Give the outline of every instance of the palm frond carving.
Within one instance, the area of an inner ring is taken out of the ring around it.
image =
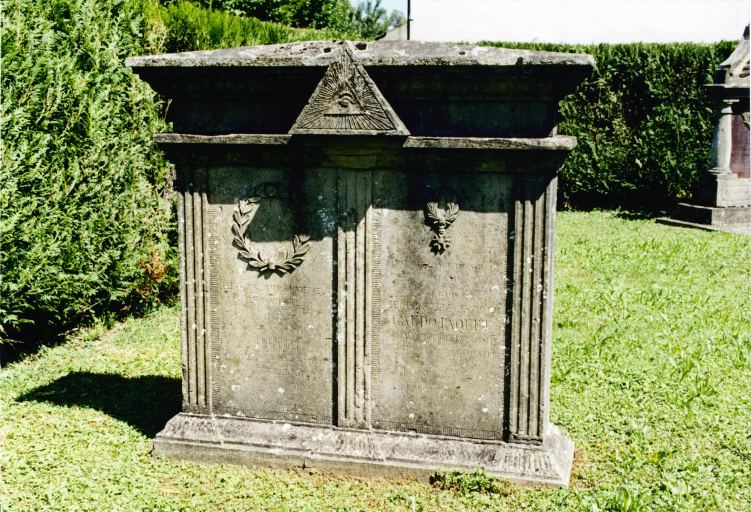
[[[429,202],[426,206],[425,214],[433,230],[435,231],[431,240],[431,249],[437,253],[442,253],[451,245],[451,239],[447,232],[448,227],[456,220],[459,212],[459,207],[457,203],[447,203],[447,209],[440,209],[437,202]]]

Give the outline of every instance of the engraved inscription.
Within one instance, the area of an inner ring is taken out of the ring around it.
[[[210,206],[208,210],[209,220],[207,224],[209,227],[208,247],[209,255],[209,279],[210,283],[209,302],[210,315],[209,331],[211,366],[211,407],[217,407],[222,401],[220,386],[218,384],[218,379],[214,378],[216,374],[216,363],[220,357],[220,320],[217,300],[219,296],[220,279],[220,275],[217,269],[217,250],[219,242],[216,229],[216,220],[218,216],[219,210],[216,206]]]
[[[243,417],[307,423],[331,424],[333,410],[334,334],[332,297],[334,228],[328,221],[336,213],[335,172],[309,170],[302,176],[279,170],[226,167],[214,170],[210,176],[214,185],[210,201],[214,204],[211,243],[215,246],[212,264],[219,278],[212,296],[212,308],[221,319],[214,336],[219,346],[212,352],[216,394],[221,399],[215,405],[213,413]],[[262,198],[245,228],[247,237],[265,261],[281,262],[295,232],[305,232],[309,237],[303,265],[297,265],[291,272],[261,271],[248,272],[248,259],[233,246],[237,233],[232,227],[236,220],[238,198]],[[297,201],[289,201],[289,190],[294,190]]]
[[[448,436],[498,440],[502,440],[502,435],[499,431],[470,428],[458,427],[420,423],[402,422],[385,421],[375,420],[374,427],[378,429],[387,430],[415,432]]]
[[[540,451],[540,452],[528,450],[523,452],[515,451],[511,451],[505,448],[497,450],[492,462],[497,465],[499,471],[517,474],[531,474],[555,478],[557,473],[551,462],[549,453]]]
[[[393,322],[398,325],[416,328],[435,328],[443,330],[473,332],[487,332],[489,329],[489,324],[487,320],[475,318],[452,318],[427,316],[416,314],[408,314],[401,312],[393,317]]]
[[[449,180],[427,173],[420,176],[424,184],[407,181],[411,178],[383,171],[374,181],[378,197],[385,196],[396,207],[383,210],[380,233],[382,261],[380,283],[381,305],[380,309],[379,394],[374,406],[373,428],[497,440],[503,437],[503,400],[507,286],[505,273],[507,212],[510,201],[510,183],[500,175],[457,176]],[[441,189],[454,191],[456,199],[426,208],[420,197],[437,195]],[[431,230],[414,230],[415,223],[430,221]],[[462,247],[462,251],[444,250],[450,243]],[[451,241],[445,231],[450,225]]]

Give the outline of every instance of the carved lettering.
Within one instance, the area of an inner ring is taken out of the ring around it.
[[[341,432],[337,440],[337,446],[345,453],[359,453],[371,457],[381,457],[383,456],[371,437],[360,434],[359,435],[351,432]]]
[[[499,265],[494,263],[452,261],[440,258],[425,259],[417,256],[413,258],[407,259],[398,258],[394,261],[410,267],[417,267],[423,269],[431,269],[439,270],[443,272],[466,273],[486,273],[488,277],[497,276],[497,278],[501,278]]]
[[[490,327],[489,323],[486,319],[466,318],[432,317],[413,314],[399,313],[392,317],[392,322],[396,325],[422,329],[437,329],[453,331],[458,331],[487,332]]]
[[[374,428],[393,431],[407,431],[448,436],[501,440],[502,438],[502,433],[498,431],[450,426],[444,426],[431,424],[411,422],[387,421],[377,420],[374,423]],[[450,458],[450,452],[448,451],[441,455],[446,458]]]
[[[262,338],[256,337],[251,339],[250,344],[256,349],[277,351],[300,350],[304,347],[302,341],[299,337],[291,338]],[[317,340],[320,339],[318,335],[312,335],[312,333],[303,334]],[[330,338],[323,338],[324,339],[330,340]]]
[[[284,283],[276,283],[258,282],[248,285],[232,281],[226,282],[222,281],[222,289],[224,293],[241,291],[246,294],[253,297],[268,296],[272,297],[281,293],[288,295],[301,295],[306,297],[315,296],[328,296],[329,290],[318,287],[291,285]]]

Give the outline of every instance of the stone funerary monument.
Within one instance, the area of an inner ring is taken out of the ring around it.
[[[525,482],[567,485],[574,444],[548,420],[551,342],[552,283],[556,174],[576,139],[556,134],[557,102],[591,72],[594,60],[586,55],[548,53],[409,41],[388,43],[312,42],[131,58],[127,64],[170,102],[168,113],[175,132],[156,136],[177,169],[182,289],[183,412],[173,418],[155,440],[155,453],[178,458],[343,470],[350,474],[430,474],[436,470],[485,468],[489,473]]]
[[[705,86],[715,105],[716,118],[711,148],[711,168],[701,171],[692,202],[678,203],[674,218],[660,218],[657,222],[688,227],[744,233],[751,235],[751,179],[749,95],[751,88],[750,65],[751,61],[751,48],[749,40],[749,25],[747,25],[739,44],[730,56],[720,64],[714,75],[714,82]]]

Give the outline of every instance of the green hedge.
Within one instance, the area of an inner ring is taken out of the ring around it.
[[[2,151],[0,173],[0,340],[41,337],[99,316],[139,311],[173,295],[176,289],[175,229],[168,166],[152,141],[153,133],[167,129],[162,119],[162,106],[150,90],[122,64],[129,55],[308,39],[342,38],[347,33],[298,29],[208,10],[183,1],[163,7],[154,0],[7,0],[2,9]],[[562,131],[578,135],[580,143],[563,170],[560,189],[565,205],[579,207],[659,208],[688,193],[699,169],[707,168],[712,115],[702,86],[714,66],[732,50],[733,42],[714,45],[645,45],[581,47],[542,45],[512,45],[563,51],[587,51],[598,59],[598,72],[562,103]]]
[[[152,50],[143,34],[149,29],[142,4],[126,0],[8,0],[3,7],[2,56],[2,119],[4,148],[0,176],[0,338],[40,336],[91,317],[94,312],[136,309],[159,300],[164,293],[174,290],[173,251],[168,237],[171,230],[169,204],[163,199],[168,168],[151,140],[153,133],[165,128],[152,92],[122,65],[124,57]]]
[[[344,32],[351,30],[351,20],[354,9],[348,0],[200,0],[202,6],[267,21],[271,21],[292,27],[324,29],[328,28]],[[171,3],[175,0],[160,0],[165,4]]]
[[[306,39],[334,38],[337,33],[298,29],[212,11],[184,2],[164,8],[154,0],[8,0],[2,8],[2,165],[0,169],[0,345],[9,340],[39,341],[92,318],[137,312],[174,295],[177,283],[174,216],[168,165],[152,141],[153,133],[168,130],[162,118],[162,106],[149,88],[123,65],[124,58],[132,55]]]
[[[553,51],[588,53],[595,57],[598,69],[576,91],[562,102],[560,132],[578,136],[579,145],[571,154],[562,170],[559,182],[560,198],[564,207],[584,209],[597,208],[616,208],[653,212],[669,209],[677,200],[689,197],[700,170],[709,168],[709,156],[713,119],[712,105],[702,85],[711,81],[711,71],[728,56],[737,43],[691,44],[568,45],[552,44],[495,43],[485,42],[486,45]]]
[[[346,38],[348,34],[329,30],[319,30],[294,28],[278,23],[262,21],[252,17],[239,16],[223,11],[208,9],[189,1],[181,0],[176,3],[168,5],[162,9],[162,18],[166,28],[165,51],[170,52],[211,49],[264,44],[284,43],[294,41]]]

